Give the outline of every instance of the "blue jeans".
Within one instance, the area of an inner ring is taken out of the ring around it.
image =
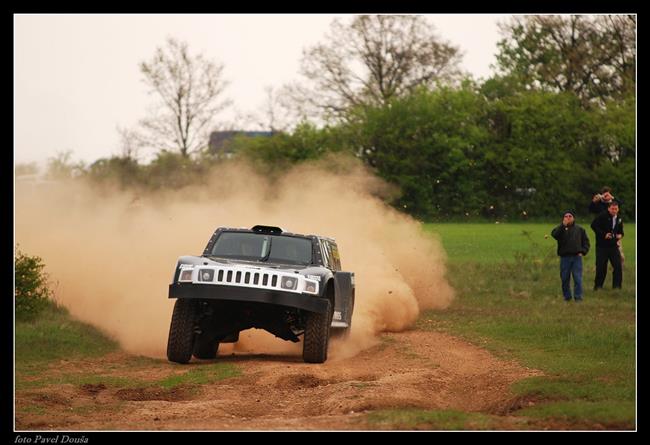
[[[562,283],[562,290],[564,298],[567,301],[571,300],[570,277],[573,276],[574,284],[574,295],[576,301],[581,300],[583,295],[582,277],[583,265],[582,256],[574,255],[576,256],[565,256],[560,258],[560,272]]]

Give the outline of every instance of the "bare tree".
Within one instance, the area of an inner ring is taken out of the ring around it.
[[[308,81],[309,86],[293,85],[288,92],[293,97],[293,102],[301,106],[307,105],[330,116],[341,117],[351,107],[361,105],[386,105],[392,98],[403,96],[419,86],[431,86],[438,82],[445,82],[457,79],[461,73],[458,67],[461,56],[458,48],[442,40],[433,33],[433,26],[423,16],[379,15],[363,15],[355,17],[349,24],[341,23],[338,19],[334,20],[325,42],[303,51],[301,71]]]
[[[140,121],[143,131],[143,143],[159,150],[177,149],[184,157],[208,144],[208,131],[212,128],[212,122],[216,115],[231,103],[227,100],[220,100],[227,83],[222,77],[224,65],[204,59],[202,55],[190,56],[187,43],[168,38],[166,48],[158,48],[150,61],[140,63],[140,69],[144,76],[144,81],[151,89],[151,93],[156,95],[159,101],[149,117]]]
[[[143,141],[141,139],[141,134],[135,129],[118,126],[117,129],[120,139],[120,151],[121,157],[137,161],[140,149],[143,145]]]
[[[58,151],[55,156],[48,158],[45,177],[49,179],[58,180],[65,180],[74,178],[79,176],[84,172],[85,166],[82,161],[75,163],[72,160],[72,150]]]
[[[261,109],[263,120],[260,124],[261,127],[268,129],[272,132],[278,131],[279,127],[284,125],[280,121],[280,113],[278,107],[279,106],[277,94],[274,94],[274,90],[272,86],[266,86],[264,89],[266,97]]]
[[[235,125],[232,129],[241,129],[269,131],[273,133],[287,131],[291,131],[292,128],[301,121],[303,117],[296,110],[292,103],[286,100],[286,86],[279,89],[274,88],[273,86],[268,85],[264,87],[264,97],[262,101],[255,111],[243,112],[235,113],[236,119]]]
[[[293,109],[284,101],[282,89],[278,90],[271,86],[266,86],[264,89],[265,97],[264,101],[259,108],[257,113],[253,115],[257,126],[268,131],[275,132],[286,131],[295,123],[299,120]]]

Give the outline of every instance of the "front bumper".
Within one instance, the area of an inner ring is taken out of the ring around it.
[[[327,311],[327,299],[304,293],[287,292],[276,290],[223,285],[186,283],[174,283],[169,285],[169,298],[207,299],[265,303],[269,304],[285,306],[323,314]]]

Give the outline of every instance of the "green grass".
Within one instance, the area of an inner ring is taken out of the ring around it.
[[[451,263],[479,262],[491,264],[504,261],[513,262],[517,253],[535,251],[536,256],[555,255],[557,243],[550,235],[551,230],[561,221],[545,223],[466,223],[462,224],[440,223],[430,223],[422,225],[425,231],[432,234],[440,239]],[[625,235],[623,241],[624,253],[627,261],[635,263],[635,224],[624,225]],[[595,262],[595,243],[594,234],[590,227],[590,221],[577,222],[584,227],[590,240],[592,250],[587,257],[590,261]]]
[[[602,424],[605,426],[617,425],[622,429],[633,429],[633,423],[630,418],[630,413],[635,412],[635,401],[617,400],[589,401],[587,400],[571,400],[569,401],[555,402],[551,404],[544,404],[521,410],[520,415],[529,417],[542,419],[550,417],[567,422],[583,423],[586,419],[591,422]]]
[[[223,363],[189,366],[187,372],[170,376],[155,381],[112,375],[89,373],[81,369],[64,373],[47,373],[55,361],[63,359],[70,361],[91,357],[98,357],[119,349],[118,344],[90,325],[72,319],[66,309],[50,303],[38,318],[29,322],[17,322],[15,331],[16,359],[16,389],[21,390],[68,384],[80,387],[87,384],[103,384],[108,387],[123,388],[158,386],[169,390],[180,385],[201,385],[240,375],[240,370],[232,364]],[[130,356],[122,363],[116,364],[106,370],[119,372],[121,370],[130,371],[172,366],[167,361],[140,356]]]
[[[634,225],[626,226],[627,241],[624,245],[626,257],[622,290],[592,291],[595,269],[592,256],[587,257],[583,274],[585,293],[583,303],[564,303],[561,293],[558,258],[555,254],[555,241],[548,245],[542,235],[549,232],[553,224],[504,224],[497,227],[485,224],[469,224],[456,226],[441,224],[428,224],[425,229],[439,234],[449,256],[448,276],[458,295],[450,307],[443,311],[425,311],[418,321],[418,328],[441,330],[460,336],[492,351],[497,355],[543,371],[546,375],[521,381],[511,387],[515,393],[537,401],[534,406],[517,411],[516,415],[633,427],[635,423],[636,329],[636,314]],[[611,287],[611,269],[605,285]]]
[[[236,366],[226,363],[218,363],[207,365],[201,365],[183,374],[168,377],[155,384],[167,389],[182,385],[190,384],[199,385],[213,383],[224,379],[241,376],[241,371]]]
[[[182,374],[176,374],[157,380],[150,380],[128,377],[122,377],[103,374],[92,374],[84,372],[75,372],[32,379],[27,379],[17,374],[16,385],[17,390],[40,388],[69,384],[78,387],[89,384],[103,384],[108,387],[117,388],[129,388],[160,387],[166,389],[172,389],[179,386],[188,385],[200,385],[212,383],[228,378],[240,376],[242,372],[232,364],[222,363],[206,365],[197,365],[201,367],[191,369]]]
[[[45,309],[36,320],[27,322],[17,321],[15,327],[15,357],[16,373],[22,376],[38,375],[54,360],[67,359],[65,360],[101,356],[118,349],[118,343],[104,336],[100,331],[90,325],[75,320],[70,317],[66,309],[51,303]]]
[[[386,428],[387,429],[410,430],[418,429],[431,430],[464,430],[491,429],[495,427],[494,416],[490,416],[479,413],[472,413],[449,410],[392,409],[374,411],[368,414],[367,420],[369,424],[378,429]]]

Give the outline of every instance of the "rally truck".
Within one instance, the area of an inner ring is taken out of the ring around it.
[[[172,282],[169,286],[169,298],[176,299],[171,320],[167,349],[168,361],[187,364],[193,356],[198,359],[216,359],[220,343],[233,343],[238,341],[240,332],[252,328],[263,329],[284,340],[295,342],[303,341],[303,361],[310,363],[326,362],[329,339],[334,336],[346,337],[351,326],[355,295],[354,272],[342,272],[338,248],[334,239],[322,236],[291,233],[274,226],[256,225],[250,229],[218,227],[209,240],[201,256],[182,256],[178,259]]]

